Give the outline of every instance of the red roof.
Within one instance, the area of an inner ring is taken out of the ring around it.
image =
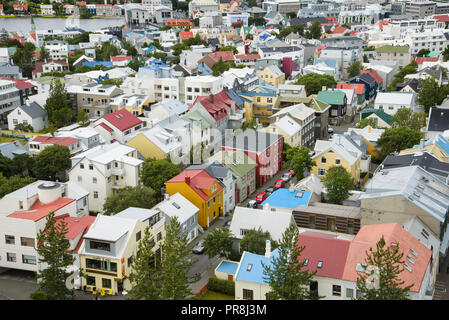
[[[13,4],[13,8],[16,9],[20,7],[21,7],[26,10],[28,10],[28,5],[24,4]]]
[[[385,21],[380,21],[377,23],[380,29],[383,30],[383,26],[387,25],[391,22],[388,20],[383,20]]]
[[[113,129],[111,128],[103,122],[102,122],[98,125],[96,126],[100,126],[102,127],[109,132],[113,132]]]
[[[181,40],[186,40],[192,38],[194,38],[193,32],[190,31],[188,32],[183,31],[182,33],[181,31],[179,35]]]
[[[314,51],[314,52],[318,54],[319,53],[323,50],[322,49],[326,48],[326,46],[324,45],[319,45],[321,46],[317,46]]]
[[[24,37],[16,36],[12,37],[7,39],[11,40],[15,40],[19,41],[22,45],[24,45],[25,41]]]
[[[337,21],[336,17],[325,17],[325,19],[329,21],[333,21],[336,22]]]
[[[235,57],[236,59],[245,60],[243,59],[254,60],[259,59],[262,57],[258,54],[243,54],[239,55],[236,55]]]
[[[117,111],[106,115],[99,119],[103,119],[110,123],[113,126],[122,132],[128,129],[138,125],[142,123],[142,120],[135,116],[127,110],[125,109],[121,109]]]
[[[227,61],[232,61],[234,60],[234,56],[233,51],[219,51],[211,53],[208,56],[215,60],[217,63],[220,59],[220,56],[224,62]]]
[[[441,22],[449,22],[449,15],[436,15],[433,17]]]
[[[63,221],[67,224],[68,233],[64,236],[68,239],[74,239],[81,233],[87,231],[87,230],[95,220],[97,218],[94,216],[72,217],[68,214],[64,214],[54,218],[56,221],[56,227]]]
[[[361,75],[363,73],[369,74],[372,78],[374,78],[377,83],[378,84],[382,83],[383,80],[382,79],[376,71],[372,69],[367,69],[369,70],[362,70],[360,71]]]
[[[197,103],[201,104],[212,116],[216,121],[218,121],[224,118],[228,115],[228,112],[231,108],[231,106],[234,102],[224,90],[214,95],[208,96],[198,96],[190,107],[191,108]]]
[[[344,33],[348,31],[348,29],[343,27],[336,27],[333,31],[332,33],[335,34],[339,34]]]
[[[77,0],[76,5],[81,6],[86,6],[86,2],[84,1],[78,1]]]
[[[191,26],[192,24],[190,20],[186,19],[166,19],[165,21],[165,25],[187,25]]]
[[[36,33],[32,32],[29,33],[32,38],[36,41],[37,39]]]
[[[316,232],[307,231],[299,234],[297,244],[305,247],[301,254],[301,260],[308,259],[308,264],[304,268],[312,272],[316,270],[316,276],[326,277],[336,279],[341,279],[343,275],[347,255],[351,242],[348,240],[337,239],[335,235]],[[322,267],[317,269],[318,261],[322,261]]]
[[[69,67],[68,66],[68,63],[64,61],[61,61],[51,60],[46,62],[44,61],[39,61],[35,63],[35,69],[36,73],[42,73],[43,71],[43,66],[47,64],[53,63],[58,64],[64,67],[65,66]]]
[[[0,4],[0,9],[3,9],[3,4]]]
[[[39,142],[43,144],[48,144],[64,146],[68,146],[75,143],[80,141],[80,139],[69,137],[63,137],[43,136],[37,136],[30,142]]]
[[[119,62],[123,61],[132,60],[132,57],[131,56],[127,56],[122,55],[118,56],[111,56],[111,61],[114,62]]]
[[[37,87],[37,86],[25,80],[21,80],[12,78],[6,78],[0,77],[0,79],[5,80],[14,81],[17,89],[22,90],[33,87]]]
[[[436,62],[438,61],[438,57],[417,57],[416,59],[416,63],[418,64],[422,64],[424,62]]]
[[[342,83],[337,83],[337,89],[354,89],[356,90],[356,94],[362,94],[364,93],[365,85],[363,84]]]
[[[193,190],[206,201],[213,197],[216,193],[211,196],[206,195],[201,189],[206,189],[210,190],[213,184],[216,180],[206,171],[203,169],[187,169],[182,172],[176,176],[166,182],[167,183],[171,183],[182,182],[186,183],[186,176],[190,182],[188,184],[192,190]],[[224,187],[218,184],[218,192]]]
[[[37,200],[30,209],[29,211],[14,212],[7,217],[36,221],[35,222],[47,216],[49,212],[53,212],[57,211],[71,203],[76,200],[69,198],[60,198],[49,204],[44,204]]]

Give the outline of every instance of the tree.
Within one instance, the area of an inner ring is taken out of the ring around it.
[[[404,67],[396,74],[395,74],[394,78],[392,82],[388,88],[388,91],[396,91],[396,85],[404,82],[404,78],[407,74],[411,74],[416,73],[417,69],[417,63],[413,60],[411,63]]]
[[[75,111],[70,108],[69,105],[68,95],[63,83],[57,78],[53,79],[50,85],[49,96],[46,101],[45,108],[48,113],[48,118],[52,125],[58,128],[72,123],[73,118],[75,115]]]
[[[327,88],[335,88],[337,84],[336,80],[332,76],[328,75],[322,75],[314,73],[309,73],[299,78],[295,84],[304,85],[306,90],[307,95],[316,94],[321,91],[323,86]]]
[[[190,249],[188,247],[188,243],[187,234],[182,235],[180,224],[177,217],[172,217],[166,229],[166,237],[162,246],[162,257],[161,261],[162,267],[161,278],[162,282],[161,287],[161,297],[165,300],[180,300],[185,299],[192,294],[189,284],[198,280],[197,277],[190,278],[188,274],[190,268],[194,262],[189,260]]]
[[[290,166],[295,172],[296,178],[297,176],[298,181],[302,179],[305,171],[310,171],[311,168],[317,164],[313,161],[311,155],[309,154],[310,150],[309,148],[302,146],[298,147],[293,147],[288,150],[286,156],[287,160],[290,162]]]
[[[404,253],[399,251],[399,242],[394,246],[387,245],[383,235],[376,244],[376,252],[371,247],[366,253],[365,264],[361,264],[365,271],[358,271],[357,288],[361,293],[359,300],[407,300],[409,291],[414,285],[405,286],[405,281],[401,279],[400,274],[404,271],[403,260]]]
[[[35,159],[27,154],[19,154],[14,157],[12,161],[15,168],[15,174],[24,177],[34,176],[34,174],[32,170],[34,163]]]
[[[234,61],[228,61],[224,62],[220,56],[220,58],[218,62],[217,62],[212,66],[213,76],[218,76],[231,68],[234,68],[235,66],[235,65]]]
[[[154,254],[154,238],[151,234],[148,227],[146,227],[144,233],[144,237],[138,242],[137,249],[138,254],[133,254],[132,261],[132,269],[129,275],[129,280],[132,288],[128,292],[127,299],[136,300],[161,300],[161,293],[160,289],[162,284],[161,273],[161,267],[160,258]]]
[[[388,155],[393,152],[398,152],[404,149],[413,147],[414,145],[418,144],[423,136],[421,132],[405,127],[400,127],[396,128],[387,129],[381,136],[377,142],[377,147],[380,151],[381,158],[383,159]]]
[[[22,177],[15,175],[8,178],[4,176],[2,172],[0,170],[0,198],[4,197],[6,195],[27,185],[30,184],[36,180],[30,177]]]
[[[55,181],[57,178],[65,180],[65,170],[71,169],[71,157],[70,152],[68,147],[64,146],[56,145],[51,146],[47,147],[43,150],[35,157],[35,161],[33,167],[33,171],[37,179],[51,180]]]
[[[364,118],[359,121],[355,127],[360,129],[365,127],[369,125],[370,126],[373,128],[377,128],[377,123],[373,120],[375,119],[369,118]]]
[[[277,243],[272,239],[270,233],[267,231],[263,232],[259,226],[259,229],[253,229],[247,230],[244,236],[240,241],[240,251],[246,251],[257,254],[262,255],[265,253],[266,244],[266,240],[270,240],[272,249],[274,249],[277,247]]]
[[[232,252],[233,236],[231,232],[228,228],[221,227],[213,228],[205,238],[204,247],[205,247],[205,251],[209,258],[211,258],[217,255],[223,257],[228,258]]]
[[[39,262],[43,268],[39,268],[37,274],[37,278],[40,289],[45,292],[47,300],[62,300],[67,299],[73,292],[66,287],[66,279],[74,272],[67,272],[67,267],[73,263],[75,259],[70,250],[70,242],[65,236],[68,232],[67,223],[62,219],[55,220],[54,212],[50,212],[47,216],[46,224],[45,228],[38,233],[37,240],[36,250],[39,257]]]
[[[143,165],[141,176],[141,180],[144,185],[153,189],[157,194],[161,194],[161,190],[164,186],[166,181],[170,180],[170,179],[179,174],[181,170],[179,166],[166,159],[157,160],[153,159],[147,159]]]
[[[16,125],[15,125],[14,129],[15,131],[26,132],[34,132],[34,131],[33,127],[29,124],[26,124],[20,123]]]
[[[89,117],[88,113],[83,110],[80,110],[78,113],[76,122],[81,126],[84,127],[88,126],[90,123]]]
[[[347,68],[347,71],[349,75],[351,78],[356,76],[359,74],[363,67],[360,61],[356,60]]]
[[[12,160],[4,156],[0,152],[0,174],[1,172],[4,176],[9,177],[15,174],[16,168]]]
[[[299,233],[296,224],[292,223],[283,233],[278,248],[278,254],[271,257],[270,265],[262,262],[264,280],[270,285],[271,289],[268,295],[275,299],[288,300],[300,300],[313,299],[309,290],[309,284],[316,271],[310,273],[304,266],[304,262],[301,258],[301,254],[305,247],[298,244],[298,239]]]
[[[144,66],[144,63],[138,59],[137,58],[133,58],[128,64],[127,66],[134,70],[134,71],[138,71],[140,67]]]
[[[48,50],[46,49],[45,44],[43,44],[40,50],[40,56],[39,60],[41,61],[45,61],[50,60],[50,54]]]
[[[323,183],[327,190],[327,198],[330,203],[340,204],[350,196],[350,192],[348,192],[354,188],[354,179],[346,169],[342,166],[333,166],[328,169],[323,180]]]
[[[106,198],[103,208],[104,214],[109,215],[113,215],[126,209],[130,207],[147,208],[147,209],[152,208],[155,204],[157,200],[157,196],[153,189],[144,186],[140,186],[132,187],[128,186],[122,189],[118,189],[116,193]]]
[[[36,49],[35,45],[33,43],[29,42],[25,42],[22,49],[22,47],[17,47],[17,49],[13,56],[12,55],[13,62],[17,65],[22,69],[22,73],[24,77],[32,78],[32,72],[34,68],[33,61],[34,53]]]
[[[440,88],[438,84],[433,77],[425,79],[422,83],[421,89],[418,95],[417,99],[418,103],[425,107],[425,113],[428,113],[431,107],[435,106],[441,103],[444,98],[444,91]]]
[[[316,21],[313,21],[309,28],[307,34],[306,32],[306,37],[310,39],[320,39],[321,37],[322,31],[320,22],[318,20],[314,20]]]
[[[449,60],[449,47],[446,47],[444,51],[442,51],[443,61],[445,62]]]
[[[410,108],[400,108],[392,117],[393,123],[393,127],[397,128],[398,127],[407,127],[413,130],[420,131],[422,127],[426,126],[426,114],[423,112],[414,113]]]
[[[225,46],[219,49],[219,51],[231,51],[235,54],[239,53],[238,52],[237,48],[234,46],[228,45],[230,46]]]
[[[109,60],[111,56],[115,56],[120,54],[120,52],[118,48],[114,45],[108,41],[103,43],[102,47],[100,49],[96,49],[96,59],[99,60],[103,61],[107,61]]]
[[[422,48],[424,49],[420,49],[417,54],[417,57],[423,57],[430,53],[430,50],[426,48]]]

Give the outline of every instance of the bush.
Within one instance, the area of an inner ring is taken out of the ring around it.
[[[41,291],[35,291],[37,292],[33,292],[30,294],[30,298],[34,300],[47,300],[47,294],[45,292]]]
[[[232,281],[219,279],[214,277],[210,277],[208,283],[208,290],[209,290],[229,295],[234,296],[235,296],[235,283]]]
[[[240,252],[237,250],[232,249],[232,250],[229,256],[229,259],[233,261],[240,261],[242,254],[242,252]]]

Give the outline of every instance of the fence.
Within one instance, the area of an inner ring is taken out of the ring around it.
[[[195,297],[200,298],[208,289],[208,283],[206,283],[199,291],[195,296]]]

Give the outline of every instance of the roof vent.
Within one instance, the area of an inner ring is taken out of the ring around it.
[[[406,269],[410,272],[414,271],[413,270],[413,268],[409,265],[406,263],[404,263],[404,265],[405,269]]]
[[[307,259],[306,257],[304,260],[304,266],[307,266],[309,261],[308,257]]]
[[[172,203],[172,204],[176,209],[180,209],[181,207],[175,202]]]
[[[418,257],[418,253],[413,249],[411,247],[410,252],[416,257]]]
[[[248,272],[250,272],[252,268],[253,264],[248,264],[247,269]]]

